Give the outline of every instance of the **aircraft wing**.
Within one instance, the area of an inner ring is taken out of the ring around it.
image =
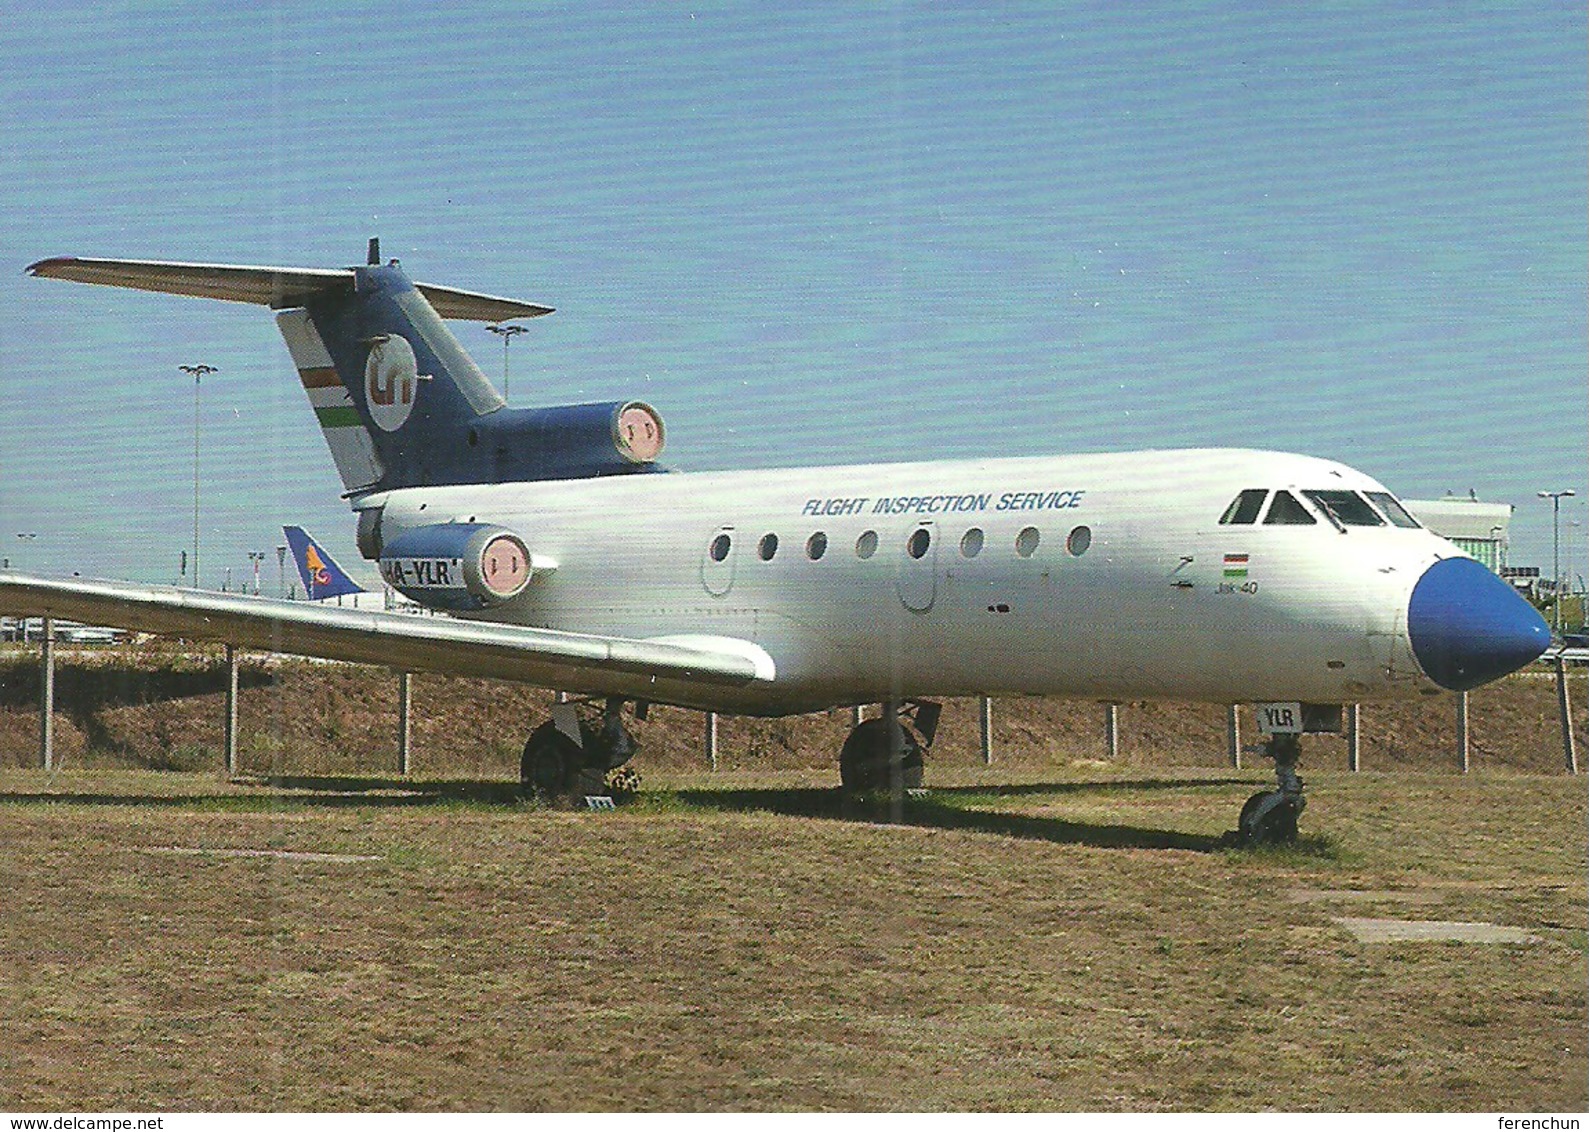
[[[352,288],[355,276],[353,269],[320,269],[64,257],[38,261],[26,269],[32,276],[231,301],[254,303],[278,309],[301,306],[316,294],[336,288]],[[511,299],[416,282],[415,286],[443,319],[493,321],[549,314],[553,308]]]
[[[250,649],[389,666],[394,669],[509,679],[558,690],[602,692],[635,686],[635,677],[737,687],[775,678],[772,658],[752,642],[729,638],[701,637],[678,641],[596,636],[506,624],[325,606],[319,604],[110,581],[54,580],[0,572],[0,611],[12,616],[49,616],[157,633],[220,641]]]

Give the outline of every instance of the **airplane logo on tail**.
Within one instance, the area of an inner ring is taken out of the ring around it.
[[[363,592],[363,588],[353,581],[324,549],[299,526],[284,526],[284,532],[310,601]]]
[[[306,548],[305,557],[305,574],[313,583],[317,587],[325,587],[331,583],[331,575],[320,556],[314,543],[310,542]]]
[[[406,422],[413,407],[418,378],[416,357],[410,343],[399,334],[388,334],[374,340],[367,358],[365,378],[367,405],[371,418],[380,429],[389,432],[396,431]]]

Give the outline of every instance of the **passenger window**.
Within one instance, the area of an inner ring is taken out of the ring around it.
[[[1037,528],[1033,527],[1025,527],[1017,537],[1015,547],[1018,556],[1029,559],[1039,546],[1041,536]]]
[[[1089,549],[1092,539],[1092,533],[1089,527],[1083,525],[1073,529],[1068,536],[1066,545],[1068,553],[1075,557],[1080,557]]]
[[[1264,521],[1265,525],[1315,525],[1317,520],[1289,491],[1281,490],[1275,493]]]
[[[1248,489],[1242,491],[1229,505],[1219,521],[1221,525],[1249,525],[1255,523],[1268,493],[1266,489]]]
[[[1384,526],[1385,522],[1364,499],[1355,492],[1343,490],[1308,490],[1303,493],[1328,514],[1343,525],[1368,527]]]
[[[960,549],[962,556],[968,559],[978,557],[983,547],[985,538],[983,530],[977,528],[971,528],[966,531],[961,540]]]
[[[728,534],[720,534],[715,537],[710,546],[709,554],[713,562],[723,562],[728,556],[733,541]]]
[[[1420,529],[1420,524],[1393,495],[1387,492],[1367,492],[1367,496],[1394,525],[1401,528]]]
[[[862,533],[856,541],[856,556],[861,559],[869,559],[874,555],[878,545],[878,537],[875,531],[868,530]]]
[[[923,527],[913,532],[907,543],[907,551],[913,559],[922,559],[930,548],[931,534],[927,528]]]
[[[776,555],[779,540],[775,533],[767,533],[760,539],[758,546],[758,555],[764,561],[770,561]]]
[[[808,558],[814,561],[819,560],[824,556],[828,545],[828,538],[824,532],[819,531],[812,534],[809,538],[806,545],[806,551]]]

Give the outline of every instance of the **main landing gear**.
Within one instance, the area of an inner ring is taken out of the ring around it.
[[[850,732],[840,753],[841,787],[848,792],[890,791],[897,793],[922,787],[925,753],[935,737],[941,711],[941,705],[923,701],[914,701],[902,707],[899,703],[884,703],[881,717],[860,722]]]
[[[622,719],[623,699],[609,698],[596,711],[591,701],[571,701],[553,705],[552,720],[538,727],[528,738],[521,757],[521,785],[524,791],[548,800],[578,794],[607,794],[609,772],[623,767],[639,748]],[[636,718],[645,718],[646,704],[636,704]],[[624,781],[638,780],[631,772]]]

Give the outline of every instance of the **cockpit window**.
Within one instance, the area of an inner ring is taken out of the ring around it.
[[[1346,526],[1372,527],[1385,525],[1384,519],[1356,492],[1341,490],[1308,490],[1303,493],[1339,523]]]
[[[1276,492],[1264,521],[1265,525],[1315,525],[1318,521],[1289,491],[1281,490]]]
[[[1412,529],[1420,529],[1420,524],[1393,495],[1387,492],[1366,492],[1367,497],[1382,511],[1392,524],[1398,527]]]
[[[1268,493],[1266,489],[1248,489],[1242,491],[1230,504],[1219,521],[1221,525],[1249,525],[1255,523]]]

